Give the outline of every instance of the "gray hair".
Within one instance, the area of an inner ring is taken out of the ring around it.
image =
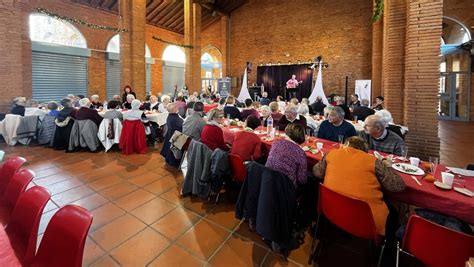
[[[341,107],[337,106],[333,106],[335,107],[330,107],[329,112],[329,113],[334,111],[335,112],[337,113],[340,118],[344,119],[345,114],[344,110]]]
[[[213,121],[217,118],[225,116],[224,115],[224,114],[223,110],[220,110],[216,108],[215,108],[211,110],[210,110],[208,114],[208,119],[209,121]]]
[[[97,100],[99,100],[99,96],[95,94],[96,95],[92,95],[90,98],[92,101]]]
[[[132,94],[128,94],[126,97],[127,101],[131,101],[135,100],[135,96]]]
[[[369,100],[367,99],[362,99],[360,102],[362,106],[367,106],[365,107],[369,106]]]
[[[296,114],[297,114],[297,110],[298,112],[297,108],[299,108],[295,105],[290,103],[290,105],[289,103],[285,109],[285,112],[292,112]]]
[[[379,115],[372,115],[368,117],[368,118],[373,120],[374,126],[375,127],[376,127],[383,130],[384,129],[386,128],[387,124],[384,117],[383,117]]]
[[[308,105],[304,104],[300,104],[298,108],[298,113],[302,115],[305,115],[309,113],[309,110]]]
[[[387,127],[389,123],[393,123],[393,119],[391,113],[389,111],[385,110],[378,110],[380,111],[376,111],[375,114],[383,119],[385,123],[385,127]]]
[[[169,95],[163,95],[161,99],[162,102],[170,102],[171,100],[171,99]]]
[[[262,105],[260,109],[263,111],[267,111],[267,112],[271,113],[271,110],[269,106],[265,105],[263,107]]]
[[[302,98],[301,103],[302,104],[309,105],[309,101],[308,98]]]
[[[58,104],[54,101],[52,101],[47,104],[47,109],[50,110],[56,110],[58,108]]]
[[[87,98],[83,98],[79,100],[79,105],[82,107],[89,107],[90,105],[90,100]]]

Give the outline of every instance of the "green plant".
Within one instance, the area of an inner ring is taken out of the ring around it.
[[[372,22],[374,23],[378,21],[379,21],[383,14],[384,6],[384,1],[382,0],[376,0],[376,4],[372,18]]]

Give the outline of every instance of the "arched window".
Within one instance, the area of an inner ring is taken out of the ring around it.
[[[174,45],[171,45],[167,46],[163,53],[162,61],[170,61],[174,62],[185,63],[186,59],[185,58],[185,54],[183,50],[178,47]]]
[[[206,64],[214,62],[214,60],[210,54],[206,52],[201,56],[201,63]]]
[[[33,41],[56,44],[68,46],[72,46],[76,47],[87,48],[87,44],[85,39],[79,31],[72,25],[66,22],[61,21],[42,14],[31,14],[29,18],[30,35],[30,39]]]
[[[108,52],[115,53],[120,53],[120,39],[119,34],[116,34],[110,39],[107,45],[106,51]]]
[[[445,44],[461,44],[469,41],[471,38],[469,30],[463,25],[459,22],[451,18],[447,17],[443,17],[442,34],[442,39],[444,40]]]

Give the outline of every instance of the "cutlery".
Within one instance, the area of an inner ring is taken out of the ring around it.
[[[416,183],[421,186],[422,185],[416,177],[412,175],[411,177],[414,181],[415,180]]]

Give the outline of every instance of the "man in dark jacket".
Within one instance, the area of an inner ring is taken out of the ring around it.
[[[361,120],[363,121],[369,116],[374,114],[375,112],[374,110],[368,107],[369,103],[370,102],[366,99],[362,99],[361,102],[361,106],[359,107],[355,107],[353,111],[353,117],[357,116],[357,120]]]
[[[164,141],[163,146],[160,153],[165,159],[168,164],[175,167],[179,166],[180,160],[175,158],[173,154],[170,150],[170,140],[176,130],[182,132],[183,120],[178,114],[178,108],[175,103],[171,103],[167,105],[167,109],[169,113],[166,123],[167,130]]]
[[[322,98],[319,96],[317,96],[315,102],[311,104],[312,109],[314,114],[324,115],[324,108],[327,106],[322,102]]]

